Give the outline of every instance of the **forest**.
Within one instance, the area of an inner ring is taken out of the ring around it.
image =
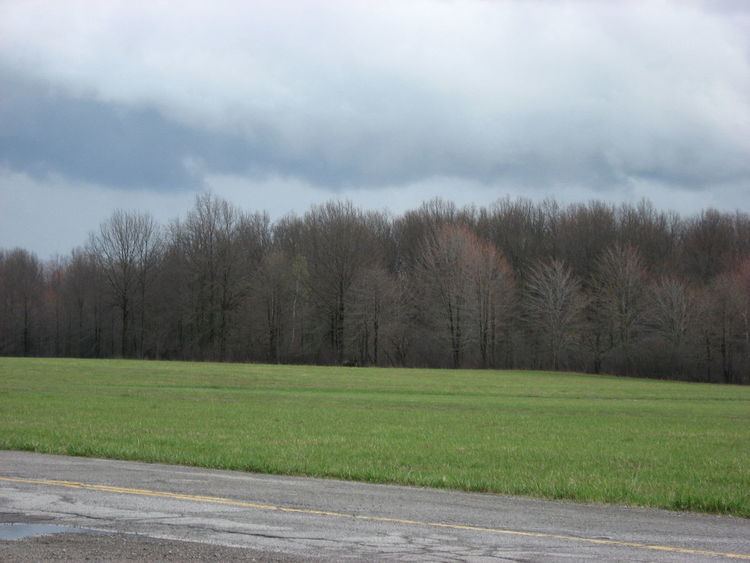
[[[246,211],[211,193],[202,193],[186,215],[162,226],[147,212],[116,211],[71,254],[44,260],[22,248],[0,250],[0,355],[12,356],[131,358],[370,366],[559,370],[737,384],[750,383],[750,216],[741,212],[730,213],[709,209],[688,217],[656,209],[649,201],[619,205],[598,201],[565,206],[553,200],[502,199],[487,207],[461,207],[437,198],[402,214],[362,209],[347,201],[331,201],[272,221],[267,213]]]

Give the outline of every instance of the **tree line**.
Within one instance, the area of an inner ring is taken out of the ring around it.
[[[750,216],[709,210],[687,217],[655,209],[650,203],[615,205],[599,201],[563,206],[552,200],[503,199],[490,206],[460,208],[439,198],[399,215],[361,209],[346,201],[332,201],[272,222],[266,213],[249,213],[211,193],[198,195],[190,212],[162,227],[149,213],[115,211],[84,244],[66,256],[43,261],[25,249],[0,250],[0,355],[106,357],[360,365],[547,369],[733,383],[750,383]]]

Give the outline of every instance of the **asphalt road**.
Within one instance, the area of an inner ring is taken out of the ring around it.
[[[49,559],[248,559],[281,561],[314,559],[407,560],[594,560],[671,561],[733,559],[750,560],[750,520],[645,509],[555,502],[503,496],[292,477],[283,477],[152,464],[0,451],[0,560]],[[10,530],[15,533],[48,527],[62,533],[8,540]]]

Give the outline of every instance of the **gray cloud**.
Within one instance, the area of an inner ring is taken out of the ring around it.
[[[39,181],[64,190],[77,183],[132,192],[185,193],[214,186],[217,178],[230,178],[236,194],[241,184],[258,207],[295,207],[270,187],[277,181],[291,182],[311,195],[373,193],[361,201],[375,201],[399,189],[450,195],[447,185],[470,186],[477,200],[518,192],[625,199],[653,191],[669,202],[668,194],[694,194],[692,205],[720,201],[742,208],[750,203],[750,14],[740,2],[671,1],[614,3],[566,2],[383,1],[375,3],[343,1],[288,3],[183,2],[178,16],[166,3],[68,2],[0,3],[0,163],[7,173],[33,179],[40,194]]]
[[[183,126],[169,122],[153,109],[111,104],[67,96],[62,89],[21,78],[6,72],[0,74],[4,92],[0,105],[0,120],[3,125],[0,134],[0,160],[7,167],[28,172],[37,177],[59,174],[78,180],[130,187],[137,186],[192,186],[196,180],[185,168],[181,157],[191,142],[191,131]]]

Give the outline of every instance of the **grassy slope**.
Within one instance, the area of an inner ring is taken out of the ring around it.
[[[551,373],[337,368],[160,362],[30,359],[0,359],[0,448],[142,460],[277,473],[302,474],[569,499],[633,504],[750,516],[750,388]]]

